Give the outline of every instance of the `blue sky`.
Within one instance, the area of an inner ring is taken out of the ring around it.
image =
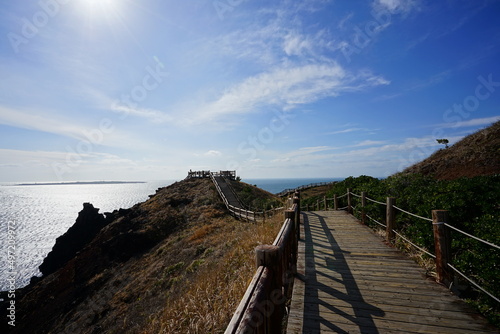
[[[304,177],[387,176],[430,155],[440,147],[435,139],[446,138],[452,143],[500,118],[500,1],[340,0],[273,1],[243,0],[200,1],[144,0],[23,0],[1,2],[0,95],[0,181],[137,180],[182,179],[189,169],[236,169],[243,178]]]

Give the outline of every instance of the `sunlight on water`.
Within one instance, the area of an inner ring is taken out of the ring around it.
[[[121,208],[128,208],[147,199],[149,194],[154,194],[157,188],[171,184],[174,181],[156,181],[147,183],[129,184],[101,184],[67,185],[6,186],[0,186],[0,291],[6,290],[9,270],[7,260],[8,251],[7,238],[10,222],[10,230],[15,229],[15,254],[16,287],[22,287],[28,284],[31,277],[40,274],[38,267],[53,246],[57,237],[65,233],[74,223],[85,202],[89,202],[100,209],[100,213],[109,212]]]

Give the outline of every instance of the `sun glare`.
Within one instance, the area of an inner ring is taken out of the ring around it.
[[[119,26],[123,21],[125,6],[124,7],[125,0],[78,0],[77,7],[78,15],[82,17],[85,21],[84,26],[87,33],[90,34],[101,29],[105,25],[115,28]]]
[[[81,6],[83,11],[85,15],[96,16],[105,16],[110,17],[115,13],[119,11],[120,4],[121,0],[80,0]]]

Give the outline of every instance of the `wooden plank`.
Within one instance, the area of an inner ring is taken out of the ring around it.
[[[450,328],[484,330],[483,326],[475,321],[475,319],[469,315],[460,317],[455,316],[451,316],[447,313],[435,310],[428,312],[420,308],[407,309],[406,312],[397,312],[397,308],[393,307],[387,307],[383,310],[371,304],[360,302],[350,306],[343,306],[324,303],[320,303],[316,305],[305,305],[303,316],[307,318],[318,316],[317,308],[321,317],[330,319],[341,322],[343,318],[354,322],[360,319],[365,319],[369,321],[376,319],[382,319],[386,321],[409,323],[417,325],[436,324],[439,318],[439,326]]]
[[[295,281],[287,329],[287,333],[327,333],[331,332],[352,333],[382,332],[387,333],[410,333],[414,332],[429,333],[500,333],[498,329],[494,327],[445,288],[425,276],[425,271],[408,258],[395,249],[388,246],[366,226],[360,225],[356,219],[341,212],[330,211],[307,213],[302,227],[297,269],[298,277]]]
[[[420,307],[422,305],[428,308],[445,309],[450,311],[454,311],[464,313],[476,314],[477,312],[467,307],[462,307],[464,303],[452,303],[456,300],[451,296],[441,296],[437,295],[433,302],[429,303],[428,295],[407,294],[403,294],[391,292],[373,292],[363,294],[362,299],[368,303],[376,303],[388,305],[403,306],[405,307],[410,306]],[[320,293],[316,298],[327,301],[334,304],[340,301],[348,302],[359,300],[359,296],[346,295],[342,300],[325,293]],[[292,302],[304,303],[310,296],[304,292],[304,295],[295,295]]]

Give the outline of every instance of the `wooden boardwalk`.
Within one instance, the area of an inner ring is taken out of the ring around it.
[[[409,258],[385,244],[382,238],[374,234],[371,229],[360,224],[356,218],[342,211],[320,211],[304,213],[299,247],[298,274],[294,283],[293,294],[288,322],[287,333],[455,333],[500,333],[498,329],[489,325],[485,319],[472,310],[462,301],[450,293],[448,289],[425,277],[425,272]]]

